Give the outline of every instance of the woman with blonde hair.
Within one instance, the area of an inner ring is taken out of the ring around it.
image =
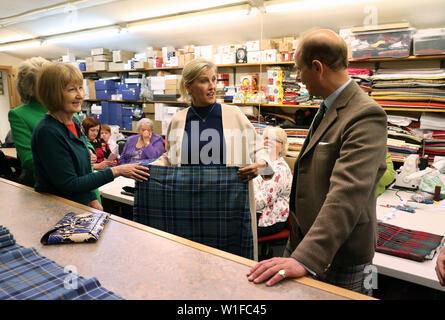
[[[197,165],[230,166],[243,167],[238,170],[238,174],[244,181],[249,183],[249,197],[253,238],[254,256],[257,260],[256,217],[254,195],[251,181],[259,174],[272,175],[273,171],[269,165],[269,158],[264,146],[257,142],[256,132],[252,124],[238,107],[216,103],[216,75],[217,69],[214,63],[202,58],[191,60],[184,68],[180,88],[183,100],[191,101],[190,107],[175,113],[168,127],[166,138],[166,151],[153,165],[174,166]]]
[[[144,167],[139,164],[128,164],[105,169],[98,172],[91,172],[90,159],[90,153],[86,144],[85,134],[79,120],[73,115],[80,111],[84,97],[83,76],[79,68],[67,63],[51,63],[43,68],[39,76],[37,90],[39,99],[49,111],[37,125],[32,136],[31,146],[34,159],[36,181],[35,186],[36,191],[54,194],[103,211],[94,189],[114,180],[115,177],[123,176],[140,181],[146,180],[148,175],[148,168]]]
[[[24,61],[19,65],[16,83],[16,87],[22,101],[23,105],[13,109],[8,112],[8,119],[10,123],[12,138],[16,148],[18,157],[21,163],[22,173],[20,178],[20,182],[29,186],[34,186],[34,181],[33,174],[34,166],[31,148],[31,137],[34,129],[38,123],[48,111],[38,100],[36,96],[36,85],[38,73],[45,64],[50,62],[42,57],[34,57]]]
[[[288,147],[287,134],[282,128],[269,126],[264,129],[263,135],[264,145],[268,147],[271,164],[274,171],[274,175],[271,179],[266,180],[259,176],[254,179],[254,184],[256,208],[258,223],[258,237],[261,237],[277,233],[284,229],[289,215],[289,206],[290,194],[292,183],[292,174],[290,169],[283,157],[286,155]]]

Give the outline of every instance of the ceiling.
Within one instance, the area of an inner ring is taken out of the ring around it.
[[[53,59],[69,53],[81,58],[88,56],[91,48],[105,47],[113,50],[120,49],[143,52],[146,46],[171,46],[180,48],[188,44],[201,45],[239,43],[251,40],[264,39],[295,35],[314,27],[329,28],[337,31],[342,28],[362,25],[372,17],[379,24],[407,21],[416,29],[445,27],[445,0],[395,0],[391,1],[385,0],[304,0],[298,9],[279,13],[262,13],[258,10],[252,10],[249,15],[241,17],[230,17],[201,22],[199,18],[194,19],[192,24],[182,27],[164,27],[159,29],[122,33],[99,39],[84,37],[80,40],[43,46],[36,48],[5,51],[5,53],[22,59],[37,56]],[[41,37],[95,27],[119,24],[124,27],[127,22],[158,16],[231,4],[245,4],[250,1],[222,0],[164,0],[160,1],[144,0],[80,0],[76,1],[40,0],[22,0],[17,2],[9,0],[0,0],[0,43]],[[261,3],[263,0],[255,0],[251,3]],[[276,1],[263,1],[267,4]]]

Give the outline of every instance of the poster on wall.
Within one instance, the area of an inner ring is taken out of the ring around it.
[[[3,95],[4,93],[3,85],[3,81],[2,72],[0,72],[0,95]]]

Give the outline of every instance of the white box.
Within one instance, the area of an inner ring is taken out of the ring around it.
[[[248,51],[247,54],[247,63],[260,63],[261,61],[261,51]]]
[[[213,57],[213,62],[216,64],[222,64],[223,58],[222,60],[222,55],[224,54],[218,53],[216,54],[214,54]]]
[[[166,80],[180,80],[182,77],[182,75],[165,75],[164,78]]]
[[[91,50],[91,54],[92,56],[97,55],[99,55],[110,54],[110,50],[105,48],[96,48]]]
[[[65,62],[75,62],[76,60],[75,56],[73,55],[64,55],[66,56],[62,56],[62,61]]]
[[[163,77],[150,77],[151,89],[155,91],[160,90],[165,90],[165,78]]]
[[[254,40],[256,41],[247,41],[246,44],[246,49],[248,52],[251,51],[260,51],[260,41],[258,40]]]
[[[277,56],[278,51],[275,49],[268,49],[270,50],[266,50],[262,51],[262,62],[276,62]]]
[[[222,57],[222,64],[235,64],[236,60],[235,55],[235,53],[229,53],[227,54],[223,54]]]

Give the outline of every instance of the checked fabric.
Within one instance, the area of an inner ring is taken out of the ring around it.
[[[73,280],[73,274],[67,272],[64,267],[38,253],[35,248],[25,248],[15,243],[15,239],[6,227],[0,226],[0,300],[117,300],[122,298],[102,287],[97,278],[86,279],[77,275]]]
[[[425,232],[411,230],[380,222],[377,223],[378,233],[378,241],[375,251],[408,259],[420,262],[432,259],[439,247],[443,245],[444,240],[443,236],[433,234]]]
[[[231,253],[251,259],[253,258],[253,237],[251,225],[248,184],[243,182],[237,175],[238,167],[208,166],[196,166],[170,167],[149,165],[150,178],[146,181],[136,183],[133,216],[133,220],[142,224],[197,242]]]

